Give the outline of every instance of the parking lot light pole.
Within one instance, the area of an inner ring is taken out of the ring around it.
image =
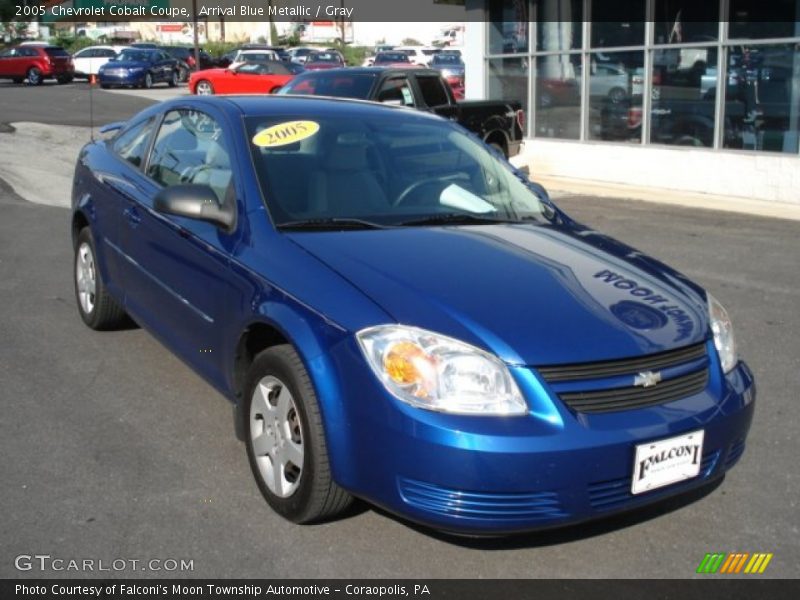
[[[192,8],[193,30],[194,55],[195,61],[195,69],[199,71],[200,65],[200,61],[199,40],[198,29],[197,6],[197,0],[192,0]]]

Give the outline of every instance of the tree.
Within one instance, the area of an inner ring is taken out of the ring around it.
[[[417,40],[413,38],[406,38],[402,40],[401,45],[406,46],[419,46],[423,45],[422,43]]]
[[[21,19],[17,17],[17,9],[18,1],[10,0],[0,0],[0,38],[10,37],[12,40],[26,36],[31,17],[22,17]]]

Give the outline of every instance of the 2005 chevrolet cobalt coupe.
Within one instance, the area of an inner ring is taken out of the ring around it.
[[[684,493],[721,477],[741,456],[753,413],[755,389],[751,371],[737,357],[731,323],[724,308],[705,291],[662,263],[574,221],[552,204],[543,188],[530,182],[469,132],[450,122],[422,113],[364,102],[288,97],[184,98],[153,106],[120,126],[112,138],[88,144],[80,154],[74,177],[72,222],[76,295],[81,317],[90,328],[107,330],[129,314],[234,403],[238,434],[244,439],[254,477],[271,508],[292,521],[305,524],[337,515],[357,496],[436,529],[473,534],[523,531],[600,517]]]

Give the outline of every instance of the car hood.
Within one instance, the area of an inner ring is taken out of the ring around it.
[[[137,68],[148,68],[150,65],[150,63],[143,61],[109,61],[103,65],[103,68],[122,68],[126,69]]]
[[[432,330],[487,348],[509,363],[535,366],[615,359],[650,354],[703,341],[709,329],[704,292],[672,270],[626,246],[590,230],[565,226],[507,224],[463,227],[402,228],[370,231],[289,233],[291,239],[355,285],[399,322]]]

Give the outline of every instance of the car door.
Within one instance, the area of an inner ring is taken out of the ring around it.
[[[16,52],[16,48],[10,48],[0,51],[0,77],[14,77],[14,60]]]
[[[388,78],[381,83],[376,94],[376,101],[389,104],[413,107],[415,106],[414,95],[407,76],[402,75]]]
[[[451,120],[457,120],[458,116],[458,108],[452,98],[452,92],[448,93],[447,85],[439,75],[430,74],[432,75],[417,75],[414,79],[416,89],[415,90],[418,100],[417,104],[438,115]]]
[[[100,49],[96,49],[91,61],[89,74],[98,74],[100,68],[117,55],[117,54],[112,48],[102,48]]]
[[[213,189],[220,203],[236,203],[236,193],[232,162],[229,158],[231,148],[229,127],[221,113],[197,111],[188,108],[166,112],[160,124],[145,170],[141,193],[129,202],[121,233],[121,246],[127,258],[125,308],[163,341],[215,383],[223,386],[222,344],[227,312],[229,254],[235,242],[234,236],[210,223],[157,212],[153,206],[153,198],[163,188],[179,184],[194,183],[208,185]]]
[[[98,174],[95,180],[90,182],[90,186],[94,188],[90,193],[97,196],[94,203],[96,221],[102,234],[103,253],[105,257],[106,277],[116,296],[122,298],[124,294],[120,286],[124,287],[125,273],[124,263],[126,259],[121,247],[120,234],[120,223],[129,217],[129,205],[139,196],[145,193],[143,187],[146,183],[141,172],[157,122],[155,116],[129,125],[108,143],[113,155],[109,165],[105,168],[95,170]]]
[[[95,55],[97,49],[90,48],[86,48],[73,55],[73,61],[76,73],[84,74],[88,75],[92,73],[92,59]]]

